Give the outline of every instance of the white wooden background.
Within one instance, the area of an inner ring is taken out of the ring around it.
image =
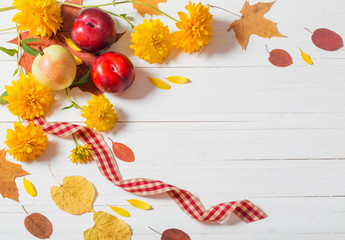
[[[173,227],[182,229],[190,235],[192,239],[243,240],[261,239],[298,240],[345,239],[345,59],[344,48],[336,52],[326,52],[315,47],[311,41],[311,35],[303,27],[313,30],[322,27],[330,28],[345,38],[345,0],[277,0],[265,17],[278,23],[278,30],[288,38],[263,39],[256,36],[251,37],[246,51],[242,51],[232,32],[225,31],[236,16],[212,8],[214,32],[212,43],[200,52],[190,55],[174,50],[163,65],[151,65],[133,56],[129,46],[130,30],[124,21],[117,20],[118,31],[127,30],[126,35],[110,49],[127,54],[136,67],[137,75],[135,82],[129,90],[118,96],[107,94],[117,110],[120,119],[113,130],[104,136],[126,144],[134,150],[137,160],[133,163],[117,162],[125,178],[144,177],[162,180],[193,192],[208,207],[220,202],[249,199],[266,211],[268,218],[251,224],[245,224],[233,216],[221,224],[204,224],[191,219],[182,212],[171,199],[165,196],[146,198],[137,197],[114,186],[99,173],[95,163],[84,165],[74,165],[67,159],[74,145],[72,140],[49,136],[49,147],[37,161],[23,164],[23,168],[32,174],[26,177],[36,186],[38,193],[36,198],[30,197],[23,188],[21,177],[16,180],[19,189],[20,201],[30,213],[39,212],[47,216],[53,223],[54,231],[51,239],[82,239],[83,231],[93,226],[92,213],[76,216],[61,211],[50,198],[50,187],[56,184],[48,169],[49,162],[53,172],[61,182],[64,176],[82,175],[93,183],[98,193],[94,206],[96,211],[106,211],[115,215],[105,204],[110,204],[126,208],[133,216],[124,220],[131,226],[134,240],[160,239],[159,235],[151,231],[148,225],[160,232]],[[0,199],[0,239],[36,239],[24,229],[23,221],[26,216],[19,204],[9,199]],[[70,121],[83,124],[80,110],[73,109],[61,111],[68,103],[63,92],[56,92],[52,111],[47,118],[51,121]],[[162,78],[173,75],[187,76],[192,82],[186,85],[173,85],[170,91],[159,90],[149,83],[147,76]],[[268,61],[265,43],[270,49],[279,48],[287,50],[292,56],[294,64],[286,68],[273,67]],[[16,66],[15,59],[0,53],[1,91],[13,80],[12,74]],[[0,106],[0,148],[5,148],[6,129],[13,128],[13,122],[17,120],[4,106]],[[159,4],[161,9],[176,17],[178,11],[182,11],[188,0],[171,0],[166,4]],[[238,13],[245,0],[229,0],[205,1],[201,2],[217,5]],[[128,5],[124,4],[115,8],[106,8],[117,13],[127,13],[137,25],[143,19]],[[142,199],[151,204],[155,210],[145,211],[134,209],[125,201],[131,198]],[[71,93],[72,98],[82,106],[92,96],[75,88]],[[11,19],[15,11],[1,13],[0,29],[12,27]],[[17,36],[14,31],[0,33],[0,46],[14,47],[4,42]],[[300,58],[298,47],[310,55],[314,62],[313,66],[306,65]],[[177,30],[172,20],[160,17],[173,30]],[[1,0],[0,7],[9,6],[13,1]],[[90,0],[85,4],[96,4],[104,1]]]

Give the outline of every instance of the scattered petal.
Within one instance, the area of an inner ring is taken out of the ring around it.
[[[23,178],[23,183],[24,187],[28,194],[32,196],[33,197],[35,197],[37,194],[36,190],[34,186],[30,181],[25,178]]]
[[[170,82],[171,82],[175,84],[183,84],[188,83],[188,78],[181,76],[173,76],[165,78],[167,80]]]
[[[121,216],[126,217],[130,217],[130,213],[125,209],[120,207],[112,206],[108,205],[112,210]]]
[[[83,62],[80,58],[74,55],[73,55],[77,65],[81,65]]]
[[[299,48],[298,48],[301,54],[301,57],[307,64],[312,65],[313,63],[313,62],[310,57],[310,56],[305,53]]]
[[[161,80],[156,78],[150,77],[148,77],[150,81],[155,87],[165,90],[169,90],[170,88],[170,86],[168,84]]]
[[[335,51],[343,47],[343,41],[340,35],[339,35],[333,31],[330,30],[325,28],[321,28],[314,31],[312,36],[312,40],[315,45],[319,48],[328,51]]]
[[[289,53],[284,50],[280,49],[275,49],[270,52],[269,60],[271,63],[272,64],[279,67],[286,67],[292,64],[293,62],[291,57]]]
[[[151,205],[150,205],[147,203],[141,200],[135,199],[130,199],[128,200],[127,200],[132,206],[142,210],[148,210],[152,209]]]
[[[28,231],[34,236],[40,239],[45,239],[49,238],[52,234],[53,230],[53,228],[52,224],[48,218],[43,215],[39,213],[33,213],[31,214],[25,218],[24,223],[25,226]]]
[[[71,38],[67,38],[67,37],[63,35],[64,38],[68,46],[75,51],[79,52],[82,51],[82,50],[75,45]]]

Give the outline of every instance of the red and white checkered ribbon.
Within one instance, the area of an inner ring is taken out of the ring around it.
[[[139,178],[123,180],[114,156],[111,150],[103,139],[102,135],[97,132],[86,127],[65,122],[51,123],[41,118],[32,121],[36,124],[40,124],[45,132],[60,136],[67,137],[73,135],[86,144],[90,145],[94,153],[93,156],[101,173],[110,181],[117,186],[129,192],[139,195],[153,195],[167,192],[170,196],[185,213],[191,217],[199,221],[217,222],[221,222],[232,213],[236,215],[242,220],[248,223],[262,219],[267,216],[263,211],[251,202],[247,200],[236,201],[223,203],[213,206],[206,210],[200,201],[192,194],[188,191],[184,190],[158,180]]]

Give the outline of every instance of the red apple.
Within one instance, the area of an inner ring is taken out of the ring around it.
[[[71,31],[71,37],[73,42],[81,49],[88,52],[94,53],[98,53],[108,48],[116,39],[116,28],[115,23],[111,16],[103,10],[96,8],[86,8],[79,13],[75,19]]]
[[[32,73],[35,78],[37,82],[53,90],[60,90],[69,87],[75,79],[77,70],[76,62],[74,56],[65,48],[59,45],[53,45],[43,49],[42,53],[37,56],[34,60],[32,66]]]
[[[133,82],[135,77],[135,72],[134,67],[131,61],[124,55],[120,53],[116,52],[106,52],[97,58],[92,65],[91,74],[92,79],[97,88],[98,88],[102,91],[113,93],[117,94],[122,92],[129,88]]]

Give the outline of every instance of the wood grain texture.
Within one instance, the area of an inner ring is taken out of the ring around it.
[[[194,239],[285,240],[302,240],[345,239],[345,206],[345,80],[345,48],[333,53],[322,51],[313,45],[310,34],[304,27],[314,30],[321,27],[326,27],[345,37],[345,1],[341,0],[278,0],[265,17],[277,23],[278,30],[289,37],[267,39],[251,36],[246,52],[242,51],[235,38],[234,33],[225,31],[236,17],[216,9],[211,9],[214,19],[214,37],[210,44],[199,53],[190,55],[173,50],[165,63],[161,65],[151,65],[135,57],[130,49],[130,30],[124,21],[116,19],[119,31],[128,30],[122,39],[110,48],[128,55],[136,67],[137,77],[132,87],[120,96],[107,95],[117,110],[119,118],[114,130],[103,135],[132,147],[137,160],[132,163],[118,162],[124,178],[143,177],[159,179],[191,191],[208,207],[217,203],[248,198],[268,213],[268,219],[246,225],[233,217],[218,225],[202,224],[191,219],[178,209],[173,201],[165,195],[149,198],[137,198],[148,202],[153,207],[153,211],[141,211],[130,206],[125,200],[136,197],[114,186],[101,175],[94,163],[78,166],[71,164],[67,158],[74,145],[72,140],[49,136],[49,145],[46,151],[37,161],[23,164],[23,168],[31,173],[29,180],[36,186],[38,194],[35,199],[25,193],[21,178],[17,180],[21,202],[29,213],[39,212],[50,218],[54,228],[51,240],[82,239],[83,231],[93,226],[92,215],[74,216],[63,212],[55,206],[49,195],[50,187],[56,184],[48,169],[49,162],[55,175],[61,182],[64,176],[81,175],[93,183],[98,193],[94,207],[96,211],[111,211],[106,204],[120,206],[130,211],[132,217],[126,219],[133,231],[133,240],[159,239],[161,237],[150,230],[148,225],[161,232],[168,228],[180,228]],[[18,204],[8,199],[0,199],[0,239],[35,239],[25,229],[22,223],[26,215]],[[55,101],[47,117],[48,121],[71,121],[83,125],[79,110],[59,110],[68,104],[64,92],[54,92]],[[294,64],[286,68],[276,68],[269,63],[265,45],[270,49],[281,48],[291,53]],[[146,77],[164,78],[173,75],[186,76],[191,82],[185,85],[171,85],[171,90],[163,91],[152,86]],[[0,52],[1,92],[13,79],[12,74],[16,66],[16,60]],[[18,120],[4,106],[0,106],[0,149],[5,147],[6,129],[13,128],[13,122]],[[183,11],[187,1],[180,0],[170,1],[166,4],[159,4],[161,9],[176,17],[178,11]],[[106,9],[133,16],[135,25],[143,20],[130,5],[124,4]],[[219,0],[214,4],[238,13],[243,5],[243,0]],[[74,88],[69,95],[82,106],[91,96]],[[14,11],[0,13],[0,29],[12,27],[11,18]],[[0,46],[14,47],[4,42],[17,36],[14,31],[0,33]],[[314,66],[308,66],[300,57],[298,47],[311,56]],[[173,21],[160,16],[173,32],[177,29]],[[0,7],[12,5],[12,0],[2,0]],[[107,1],[88,0],[86,4],[102,3]]]

